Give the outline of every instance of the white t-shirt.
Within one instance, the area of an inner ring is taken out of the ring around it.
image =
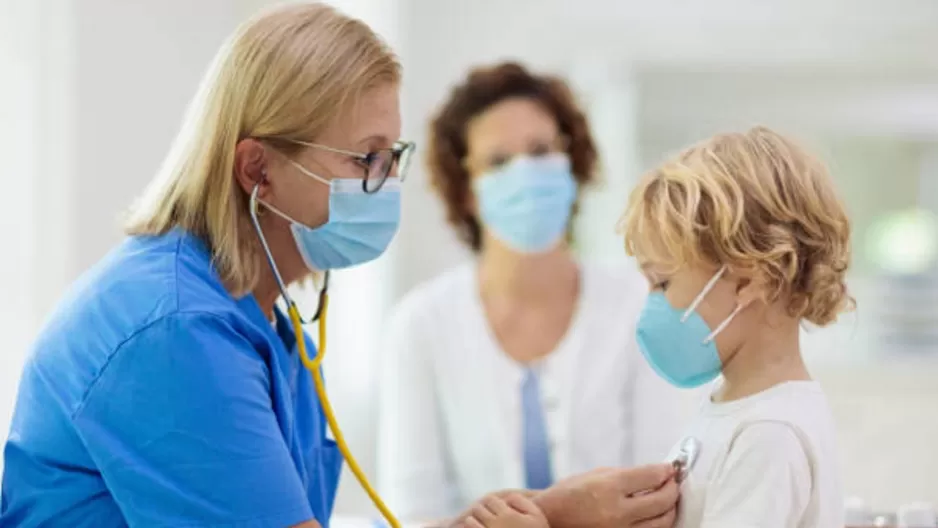
[[[521,386],[526,369],[504,354],[488,323],[479,294],[475,265],[465,265],[423,284],[408,294],[392,313],[379,370],[380,394],[378,464],[378,479],[381,492],[390,507],[404,519],[430,519],[453,515],[491,491],[524,487],[522,437]],[[618,270],[594,265],[581,265],[581,294],[569,330],[538,368],[554,479],[600,467],[626,466],[661,461],[694,411],[694,402],[656,376],[644,361],[635,343],[635,325],[648,290],[646,281],[626,262]]]
[[[696,437],[700,442],[700,453],[683,484],[677,528],[842,528],[844,503],[833,420],[825,395],[817,382],[796,381],[781,384],[753,396],[726,403],[714,403],[708,400],[685,432],[685,437]]]

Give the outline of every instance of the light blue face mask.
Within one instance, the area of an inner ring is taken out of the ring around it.
[[[479,206],[479,212],[482,222],[492,235],[512,249],[522,253],[541,253],[556,247],[564,238],[577,192],[577,184],[571,171],[569,157],[558,153],[538,157],[522,156],[513,160],[503,167],[480,176],[472,183]]]
[[[724,330],[742,309],[743,305],[738,305],[731,315],[712,331],[695,310],[725,272],[725,266],[709,282],[686,310],[677,310],[672,307],[662,292],[654,292],[649,295],[638,322],[636,332],[639,348],[650,365],[660,376],[673,385],[680,388],[694,388],[712,381],[720,374],[723,366],[714,340],[716,336]]]
[[[328,180],[315,174],[293,160],[288,160],[298,169],[315,180],[330,186],[328,222],[316,228],[311,228],[300,223],[268,204],[264,203],[267,208],[291,223],[291,230],[299,252],[308,268],[322,271],[345,268],[369,262],[384,253],[398,230],[401,212],[400,181],[396,178],[388,178],[376,193],[365,193],[362,179],[339,178]]]

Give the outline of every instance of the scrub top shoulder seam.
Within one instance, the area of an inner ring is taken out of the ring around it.
[[[69,417],[73,422],[83,410],[87,402],[95,388],[99,379],[104,375],[115,356],[129,343],[145,332],[157,325],[176,318],[187,316],[197,316],[206,317],[222,323],[226,326],[230,327],[229,321],[217,314],[204,310],[180,310],[176,309],[142,325],[121,341],[107,354],[107,358],[90,383],[83,393],[80,401]]]

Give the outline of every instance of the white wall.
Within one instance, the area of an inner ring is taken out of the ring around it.
[[[615,228],[629,194],[640,174],[641,162],[639,107],[641,103],[639,88],[632,75],[624,68],[615,68],[600,60],[584,61],[572,73],[570,81],[581,95],[598,149],[603,154],[600,162],[599,181],[585,190],[581,200],[580,212],[576,220],[575,243],[578,251],[596,261],[621,262],[624,256],[623,241]]]
[[[121,238],[119,218],[155,172],[179,126],[183,112],[213,54],[240,19],[237,2],[222,0],[131,2],[119,0],[82,0],[77,3],[75,48],[79,54],[76,86],[77,126],[73,140],[76,146],[76,172],[73,197],[76,240],[73,270],[83,270],[95,262]]]
[[[5,282],[3,302],[0,306],[0,332],[5,342],[0,359],[0,426],[5,436],[11,414],[10,403],[14,395],[25,349],[31,337],[30,329],[34,326],[33,294],[36,279],[32,265],[35,261],[36,243],[36,230],[32,220],[36,183],[33,175],[37,169],[38,154],[35,139],[39,133],[36,121],[39,103],[36,48],[39,41],[39,15],[33,4],[4,0],[0,5],[0,69],[6,73],[0,87],[0,158],[4,161],[4,167],[7,202],[0,210],[0,228],[5,235],[3,257],[0,261],[0,275],[14,279]]]
[[[70,196],[74,173],[73,159],[74,87],[75,55],[70,47],[72,36],[72,4],[70,0],[47,0],[43,2],[23,2],[4,0],[0,4],[0,67],[5,73],[0,90],[0,159],[5,160],[9,198],[0,212],[0,227],[7,237],[0,274],[7,278],[3,305],[0,309],[0,334],[5,336],[4,352],[0,357],[0,440],[6,437],[20,371],[37,324],[71,278],[70,263],[72,244],[70,217],[73,211]]]

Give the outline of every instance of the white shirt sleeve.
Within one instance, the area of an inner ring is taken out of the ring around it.
[[[432,321],[423,320],[421,314],[428,308],[419,304],[420,298],[408,298],[395,309],[388,324],[379,372],[378,455],[377,460],[379,488],[389,507],[403,519],[418,521],[437,519],[450,515],[453,509],[457,492],[447,460],[445,440],[442,431],[431,355],[433,346],[428,336],[432,331]]]
[[[804,445],[791,425],[778,422],[758,422],[746,426],[735,438],[723,465],[708,486],[702,526],[708,528],[796,528],[810,501],[812,489],[811,467]]]

